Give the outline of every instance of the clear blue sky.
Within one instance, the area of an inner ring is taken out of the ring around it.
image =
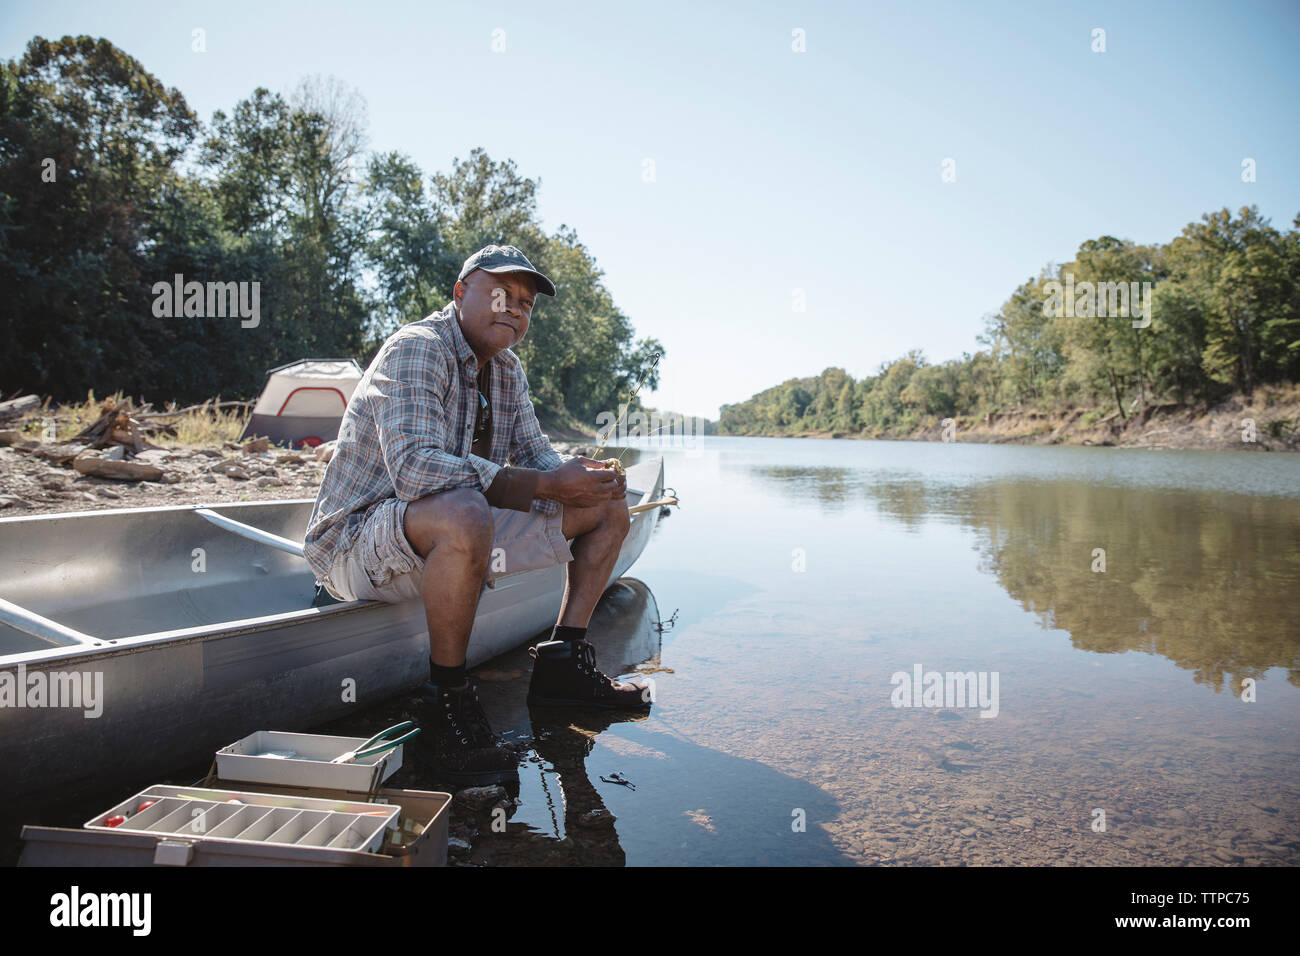
[[[478,146],[541,182],[539,207],[546,229],[571,225],[605,271],[608,286],[641,335],[656,335],[666,346],[660,389],[648,403],[708,416],[766,387],[837,364],[858,378],[915,346],[934,362],[975,350],[982,318],[1046,263],[1069,260],[1082,240],[1109,233],[1141,242],[1166,241],[1206,211],[1254,203],[1281,228],[1300,211],[1300,2],[1267,3],[676,3],[478,3],[70,2],[5,2],[0,10],[0,57],[16,58],[33,35],[87,34],[109,38],[182,94],[205,120],[261,86],[288,92],[304,74],[332,74],[360,90],[369,105],[371,148],[404,151],[428,171],[443,170]],[[1242,158],[1257,160],[1257,183],[1241,182]],[[206,29],[207,53],[190,50],[194,27]],[[1106,30],[1106,53],[1092,53],[1092,30]],[[806,30],[806,53],[791,51],[793,29]],[[940,181],[945,158],[956,160],[956,183]],[[495,28],[505,30],[506,52],[490,50]],[[806,290],[807,312],[792,310],[795,288]],[[657,182],[641,179],[645,158],[655,160]]]

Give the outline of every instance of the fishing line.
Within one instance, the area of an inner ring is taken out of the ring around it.
[[[655,353],[651,363],[643,374],[632,394],[624,405],[621,413],[594,453],[591,457],[596,458],[608,442],[611,436],[617,429],[630,407],[632,401],[636,396],[649,374],[655,367],[661,357],[661,353]]]

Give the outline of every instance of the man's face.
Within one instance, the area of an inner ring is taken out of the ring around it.
[[[512,347],[525,337],[536,295],[534,276],[524,272],[489,273],[479,269],[457,282],[453,290],[461,315],[461,327],[467,341],[483,362],[503,349]]]

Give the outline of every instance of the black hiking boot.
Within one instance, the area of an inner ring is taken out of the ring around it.
[[[535,661],[527,700],[530,705],[551,706],[589,706],[610,709],[648,709],[651,705],[651,691],[649,685],[640,681],[632,682],[617,681],[608,677],[595,667],[595,647],[585,640],[571,641],[547,641],[530,648],[529,652]]]
[[[424,732],[416,741],[422,743],[420,755],[433,773],[458,786],[473,786],[518,782],[518,758],[492,731],[472,683],[460,689],[449,689],[426,682],[421,691],[419,722]]]

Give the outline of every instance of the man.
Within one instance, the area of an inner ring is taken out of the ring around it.
[[[529,703],[639,709],[648,706],[645,684],[613,681],[598,670],[585,631],[630,526],[625,479],[606,461],[557,455],[538,424],[519,359],[510,349],[525,337],[537,293],[556,296],[555,286],[514,246],[488,245],[465,260],[447,308],[400,329],[386,340],[357,387],[340,426],[340,439],[324,477],[305,539],[305,554],[325,589],[338,600],[424,601],[430,642],[430,680],[423,687],[418,741],[437,772],[454,784],[473,785],[517,780],[517,759],[493,733],[466,673],[466,650],[484,582],[492,575],[567,563],[566,589],[552,638],[530,649],[536,661],[529,688]]]

